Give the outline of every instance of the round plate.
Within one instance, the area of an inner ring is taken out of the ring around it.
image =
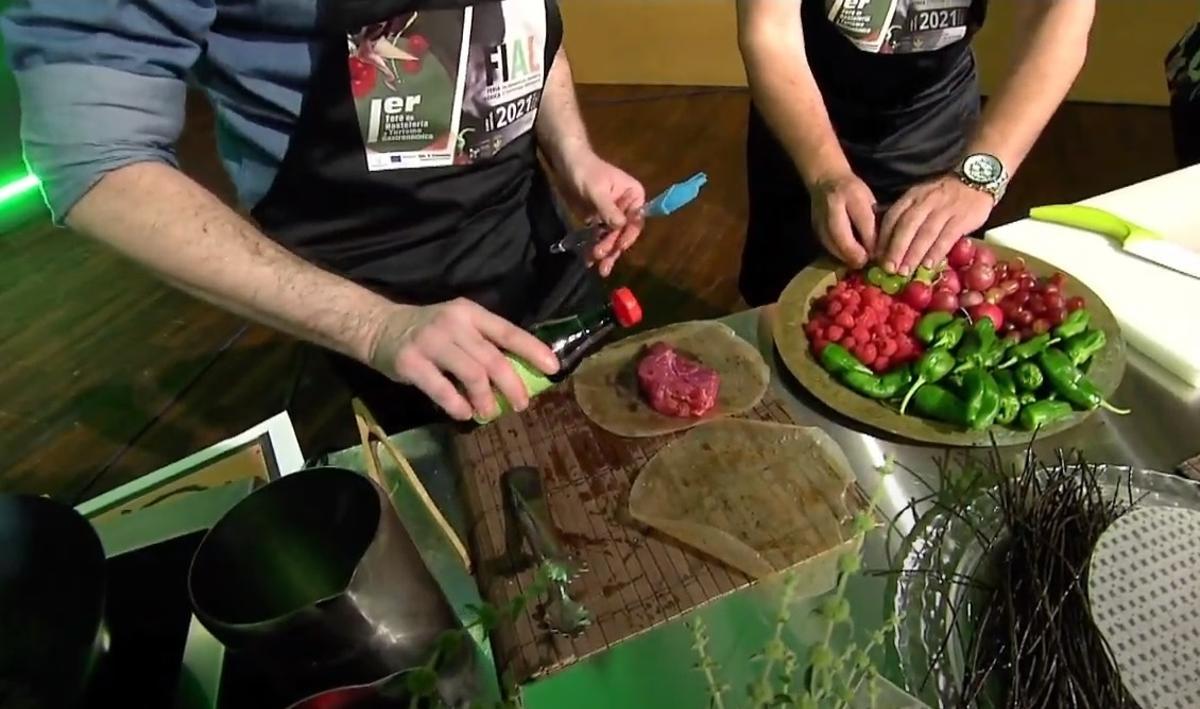
[[[873,428],[911,440],[958,446],[990,446],[994,435],[997,445],[1026,444],[1030,436],[1029,432],[1003,426],[994,426],[984,431],[973,431],[912,415],[903,415],[883,403],[864,397],[845,387],[822,368],[812,353],[804,329],[813,301],[825,294],[826,290],[845,274],[847,267],[826,257],[802,271],[792,280],[780,298],[774,332],[776,346],[784,363],[796,379],[817,398],[839,413]],[[1092,327],[1104,330],[1107,337],[1106,347],[1095,355],[1087,375],[1108,398],[1120,383],[1125,367],[1125,344],[1114,316],[1097,294],[1066,272],[1066,295],[1085,297]],[[1060,270],[1045,262],[1015,250],[989,244],[1000,260],[1024,259],[1029,270],[1039,277],[1046,277]],[[1044,437],[1069,429],[1085,420],[1092,412],[1079,412],[1040,430],[1039,436]]]

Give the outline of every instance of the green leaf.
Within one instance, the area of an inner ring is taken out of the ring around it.
[[[443,633],[439,636],[437,650],[442,658],[453,657],[458,653],[463,644],[463,635],[458,631],[448,631]]]
[[[421,667],[410,671],[406,677],[406,685],[409,691],[414,695],[418,697],[425,697],[432,696],[436,690],[437,676],[432,670],[426,667]]]

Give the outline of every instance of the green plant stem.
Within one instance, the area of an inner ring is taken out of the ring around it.
[[[771,697],[771,676],[777,657],[777,649],[782,646],[783,630],[787,622],[791,602],[799,581],[798,576],[791,574],[785,580],[778,614],[771,642],[766,653],[766,660],[763,671],[758,684],[761,697]]]

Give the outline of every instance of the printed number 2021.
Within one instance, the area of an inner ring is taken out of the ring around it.
[[[504,128],[538,107],[539,94],[535,93],[493,108],[489,112],[485,121],[485,130],[489,132]]]
[[[912,17],[911,31],[920,31],[939,30],[965,26],[966,22],[966,11],[960,8],[945,10],[931,10],[919,11]]]

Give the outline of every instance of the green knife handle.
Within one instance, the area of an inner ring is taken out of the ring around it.
[[[1133,226],[1119,217],[1100,209],[1081,205],[1051,205],[1031,209],[1030,216],[1036,220],[1059,224],[1083,229],[1107,236],[1123,243],[1136,230]]]

